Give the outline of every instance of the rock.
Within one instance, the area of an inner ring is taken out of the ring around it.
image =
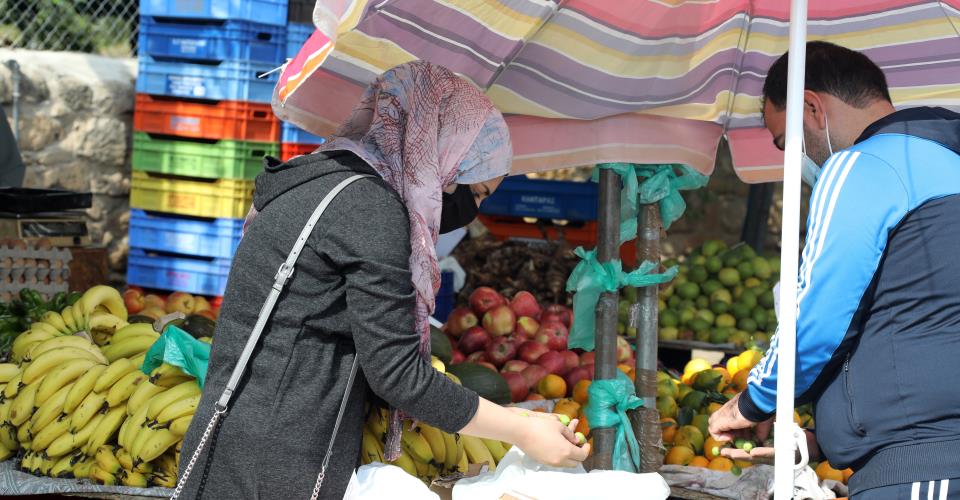
[[[79,156],[108,165],[122,165],[126,160],[129,145],[128,128],[126,123],[118,118],[107,116],[92,116],[74,123],[73,128],[62,142],[61,146]]]
[[[20,121],[20,135],[18,143],[21,151],[40,151],[53,143],[58,142],[61,138],[63,133],[61,121],[42,114],[34,114],[33,116],[23,117]]]

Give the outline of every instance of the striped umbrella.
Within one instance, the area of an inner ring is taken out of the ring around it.
[[[771,0],[318,0],[314,17],[318,29],[283,71],[273,101],[278,116],[316,134],[327,135],[346,117],[367,83],[389,67],[418,58],[443,64],[483,88],[508,118],[515,150],[514,172],[520,173],[605,162],[686,163],[709,175],[712,170],[720,136],[727,135],[739,177],[751,183],[781,180],[783,157],[761,125],[759,96],[767,68],[787,49],[789,2]],[[960,74],[960,0],[810,0],[809,40],[825,39],[866,53],[886,70],[895,103],[900,107],[933,103],[960,108],[960,89],[955,75]]]

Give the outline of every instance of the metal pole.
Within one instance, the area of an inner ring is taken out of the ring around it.
[[[658,295],[659,287],[655,285],[638,289],[637,320],[635,387],[637,396],[643,399],[644,403],[642,407],[630,412],[631,423],[640,446],[641,456],[640,473],[657,472],[663,464],[660,449],[662,442],[662,435],[659,423],[659,414],[656,407],[658,344]],[[636,252],[638,265],[646,261],[660,263],[660,239],[662,223],[658,204],[641,205],[638,216],[638,235]]]
[[[602,168],[600,172],[599,190],[598,261],[602,263],[619,258],[620,188],[620,178],[615,172]],[[618,321],[618,292],[602,293],[598,302],[595,333],[596,339],[595,380],[616,378],[617,368],[616,344]],[[614,428],[593,429],[594,458],[593,469],[613,470],[612,454],[615,441]]]
[[[775,432],[775,481],[774,488],[775,500],[788,500],[793,497],[796,441],[793,420],[795,383],[797,288],[799,242],[801,171],[801,144],[803,129],[803,97],[805,77],[807,0],[792,0],[791,4],[785,145],[781,263],[780,316],[779,331],[777,335],[777,406]]]
[[[20,68],[16,60],[11,60],[5,61],[11,72],[12,78],[12,124],[13,122],[12,130],[15,142],[19,142],[19,129],[20,87],[21,75]]]

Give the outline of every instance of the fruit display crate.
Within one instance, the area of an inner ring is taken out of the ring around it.
[[[268,155],[276,157],[279,153],[279,146],[275,143],[225,140],[199,139],[188,139],[134,132],[133,139],[132,165],[134,170],[200,178],[245,179],[252,179],[262,171],[263,157]]]
[[[194,64],[155,58],[150,56],[140,56],[139,61],[139,71],[135,87],[138,93],[191,98],[270,103],[274,87],[278,78],[278,73],[266,74],[275,69],[275,64],[258,63],[231,60],[209,65],[201,64]]]
[[[281,153],[281,161],[287,161],[294,157],[309,154],[315,151],[320,146],[316,144],[296,144],[283,142],[280,147]]]
[[[554,219],[574,221],[593,221],[597,219],[598,195],[597,184],[590,182],[582,182],[539,180],[518,176],[505,179],[497,190],[485,200],[481,208],[481,213],[489,215],[528,217],[546,219]]]
[[[140,15],[145,16],[153,16],[198,19],[223,19],[244,20],[278,26],[285,26],[288,21],[287,0],[140,0]]]
[[[327,140],[320,136],[315,135],[286,122],[282,122],[281,127],[281,142],[285,143],[317,145],[322,144]]]
[[[223,258],[232,258],[241,239],[243,219],[221,218],[177,217],[169,214],[131,209],[129,236],[130,245],[147,250],[159,251],[204,257]]]
[[[204,139],[228,139],[246,141],[275,142],[279,138],[280,122],[275,117],[269,104],[256,103],[240,101],[190,100],[172,97],[137,94],[136,99],[133,125],[135,131]]]
[[[279,64],[283,62],[287,46],[286,28],[280,26],[274,26],[253,22],[216,19],[180,19],[168,17],[141,16],[137,50],[140,56],[180,59],[191,61],[213,61],[242,60],[272,64]]]
[[[254,181],[222,179],[199,179],[181,178],[162,174],[134,171],[132,175],[130,203],[131,207],[145,210],[193,216],[221,218],[244,218],[252,202],[254,186]]]
[[[222,296],[225,289],[232,261],[228,259],[205,258],[148,251],[142,248],[130,247],[129,254],[127,280],[128,284],[150,288],[164,290],[185,292],[193,294]]]
[[[308,38],[312,35],[315,30],[314,26],[309,23],[296,23],[292,22],[287,26],[286,43],[286,58],[294,58]]]

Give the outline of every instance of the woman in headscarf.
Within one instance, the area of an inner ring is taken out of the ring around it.
[[[341,499],[359,457],[367,388],[395,408],[386,453],[399,448],[399,417],[408,416],[444,430],[514,443],[535,459],[548,464],[570,466],[587,458],[588,447],[578,447],[572,431],[553,418],[530,418],[490,402],[453,383],[429,365],[429,320],[440,281],[435,249],[437,235],[467,224],[476,216],[478,206],[509,172],[512,153],[505,121],[483,93],[448,70],[425,62],[411,62],[388,71],[370,85],[350,118],[320,151],[282,163],[268,158],[265,172],[258,177],[249,226],[236,253],[215,335],[203,397],[182,447],[181,472],[194,451],[251,331],[277,271],[314,208],[336,184],[355,174],[373,175],[350,185],[333,201],[316,226],[281,297],[217,432],[209,439],[181,498],[309,498],[330,439],[353,359],[359,357],[360,370],[351,392],[319,497]]]

